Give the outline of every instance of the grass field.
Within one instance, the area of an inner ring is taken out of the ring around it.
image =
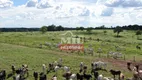
[[[92,31],[92,34],[89,34],[84,31],[71,31],[75,34],[73,35],[83,36],[87,38],[92,38],[92,40],[89,40],[83,44],[87,47],[91,44],[93,46],[94,52],[94,56],[87,54],[79,53],[81,54],[73,53],[69,53],[60,51],[58,48],[50,48],[45,46],[44,45],[42,49],[38,48],[39,46],[39,44],[44,44],[45,42],[56,43],[56,44],[60,42],[61,42],[61,34],[65,33],[65,31],[61,32],[47,32],[46,34],[42,34],[39,32],[6,32],[0,33],[0,61],[1,67],[0,65],[0,70],[5,69],[7,70],[7,73],[10,73],[12,64],[16,65],[16,69],[17,68],[21,67],[22,64],[28,64],[30,71],[30,78],[29,76],[28,80],[33,80],[32,73],[34,71],[39,71],[39,73],[42,69],[42,64],[44,64],[48,65],[48,63],[50,63],[54,61],[56,61],[60,58],[64,59],[63,60],[63,65],[70,66],[73,73],[77,73],[79,69],[79,63],[82,62],[83,62],[88,65],[89,69],[90,69],[90,63],[93,61],[101,60],[107,62],[108,62],[109,66],[108,65],[108,70],[112,68],[119,69],[117,70],[122,70],[124,74],[128,77],[130,77],[132,74],[126,70],[126,67],[125,62],[129,60],[133,60],[133,56],[137,57],[136,58],[136,61],[142,61],[142,50],[135,49],[137,48],[135,47],[139,44],[140,47],[142,47],[142,40],[137,40],[137,36],[135,35],[135,31],[122,31],[124,32],[120,33],[121,37],[117,38],[115,37],[116,33],[115,35],[112,30],[107,30],[107,33],[105,34],[102,32],[105,30],[96,30]],[[123,59],[119,60],[116,60],[109,58],[104,57],[104,54],[106,54],[110,51],[116,51],[114,46],[118,46],[122,49],[118,52],[120,52],[126,56],[126,61],[123,61]],[[97,51],[99,47],[100,48],[103,50],[102,57],[100,58],[96,55],[98,55]],[[59,70],[58,74],[59,76],[59,80],[63,80],[61,76],[63,72],[62,70]],[[49,80],[55,73],[54,74],[53,72],[48,75],[47,76]],[[110,73],[105,72],[102,73],[106,76],[111,76]],[[96,41],[99,37],[100,41]],[[10,80],[12,80],[12,78],[7,79]],[[115,64],[114,60],[115,61],[117,62]],[[90,70],[87,72],[89,73]],[[55,39],[54,40],[54,41],[51,40]],[[122,61],[122,65],[121,63]],[[124,64],[124,68],[123,66]]]

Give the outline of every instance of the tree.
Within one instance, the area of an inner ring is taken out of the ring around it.
[[[56,27],[56,30],[59,31],[63,31],[65,29],[60,25]]]
[[[1,35],[2,31],[0,28],[0,33]]]
[[[114,33],[117,33],[117,37],[119,37],[120,32],[123,32],[123,29],[121,27],[117,26],[118,27],[114,28]]]
[[[92,33],[90,32],[94,29],[91,27],[89,27],[85,30],[89,33]]]
[[[84,29],[84,27],[80,27],[79,30],[83,31]]]
[[[107,32],[105,29],[104,31],[103,31],[105,35]]]
[[[42,26],[40,29],[40,30],[42,33],[43,35],[47,30],[47,26]]]
[[[139,39],[139,37],[138,36],[142,34],[142,33],[139,29],[137,32],[136,30],[137,39]]]
[[[78,27],[76,27],[76,31],[80,30],[80,28]]]
[[[56,27],[53,23],[52,25],[50,25],[47,27],[48,31],[56,31]]]

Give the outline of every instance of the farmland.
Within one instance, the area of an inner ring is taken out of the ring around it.
[[[142,40],[137,40],[137,36],[135,35],[135,31],[126,31],[126,30],[121,33],[120,32],[120,37],[116,37],[116,34],[113,33],[113,30],[105,30],[108,32],[103,34],[104,30],[93,30],[91,34],[90,34],[85,31],[72,31],[74,35],[79,36],[83,36],[87,39],[86,40],[83,44],[87,48],[91,45],[93,49],[93,56],[89,54],[84,54],[83,52],[77,53],[79,52],[72,52],[74,53],[64,51],[60,51],[59,48],[54,47],[50,47],[43,45],[47,42],[53,44],[57,44],[61,42],[61,37],[63,37],[59,34],[63,34],[67,31],[49,32],[45,32],[47,33],[43,34],[40,32],[4,32],[0,33],[0,61],[1,67],[0,65],[0,70],[5,69],[6,69],[9,74],[11,70],[11,65],[15,65],[17,67],[15,68],[21,67],[22,64],[28,64],[29,68],[30,75],[28,79],[29,80],[33,80],[32,72],[36,71],[40,72],[42,69],[42,64],[44,64],[48,65],[48,64],[57,60],[60,58],[64,59],[63,60],[63,65],[70,66],[73,73],[77,73],[79,70],[79,66],[80,62],[84,62],[89,68],[88,72],[89,74],[90,67],[90,63],[93,61],[97,61],[99,60],[104,61],[108,63],[108,70],[112,68],[114,68],[122,71],[126,76],[127,77],[131,77],[132,75],[133,74],[126,70],[126,62],[129,61],[133,61],[134,57],[137,62],[141,62],[142,60],[142,50],[135,48],[138,44],[141,48],[142,46]],[[120,50],[117,52],[121,52],[125,58],[121,58],[117,60],[110,57],[108,59],[106,55],[109,51],[113,51],[115,52],[116,50],[115,46],[119,46]],[[59,76],[59,80],[62,80],[62,75],[63,71],[59,70],[58,74]],[[100,47],[102,50],[101,56],[99,57],[97,52]],[[49,74],[48,73],[47,78],[50,79],[55,73],[53,72]],[[105,74],[103,71],[103,75],[107,76],[111,76],[110,73],[105,72]],[[42,48],[38,48],[40,44],[43,44]],[[12,78],[7,79],[11,80]],[[99,39],[99,41],[96,40]]]

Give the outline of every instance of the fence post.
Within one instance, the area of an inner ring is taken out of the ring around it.
[[[107,54],[107,58],[109,58],[109,54]]]
[[[126,60],[125,55],[124,56],[124,60]]]
[[[135,63],[136,59],[135,61],[135,56],[133,56],[133,60]]]

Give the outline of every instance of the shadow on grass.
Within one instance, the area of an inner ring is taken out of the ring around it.
[[[78,34],[89,35],[96,35],[100,33],[96,32],[90,32],[82,31],[80,32],[75,32],[73,33]]]
[[[142,40],[142,39],[136,39],[138,40]]]
[[[117,36],[116,35],[113,37],[118,38],[123,38],[125,36],[119,36],[121,35]]]

